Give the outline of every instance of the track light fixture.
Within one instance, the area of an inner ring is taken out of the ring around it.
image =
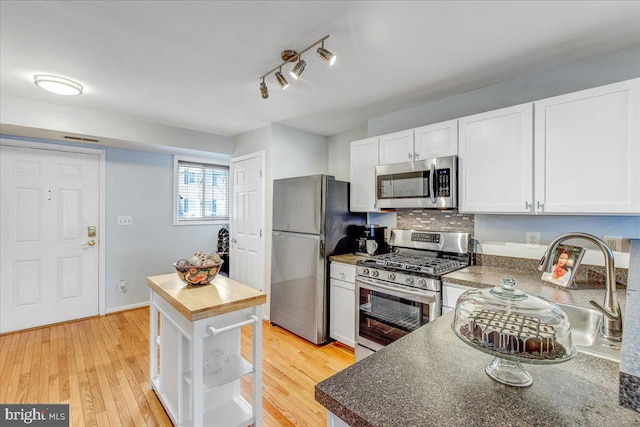
[[[261,95],[263,99],[267,99],[269,97],[268,90],[263,77],[262,80],[262,84],[261,82],[260,87]]]
[[[281,71],[281,66],[279,70],[279,71],[275,73],[276,78],[282,90],[286,89],[289,85],[288,81],[286,79],[282,74]]]
[[[281,52],[282,63],[270,70],[259,78],[262,80],[260,87],[261,94],[263,99],[268,99],[268,90],[264,79],[269,75],[275,72],[276,79],[282,90],[286,89],[290,85],[282,74],[282,67],[288,63],[295,62],[295,66],[291,69],[290,74],[296,81],[300,77],[306,66],[306,62],[301,58],[302,54],[319,44],[322,44],[317,50],[318,55],[323,59],[328,62],[330,66],[334,64],[336,60],[336,55],[324,48],[324,41],[330,36],[327,35],[298,52],[294,50],[285,50]]]

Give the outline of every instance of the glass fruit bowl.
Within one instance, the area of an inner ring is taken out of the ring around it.
[[[519,387],[531,386],[533,380],[530,374],[522,367],[521,363],[540,364],[562,363],[576,356],[577,351],[572,341],[568,317],[558,305],[515,289],[516,279],[511,276],[504,276],[501,280],[501,287],[470,290],[462,294],[456,304],[455,315],[452,325],[453,333],[471,347],[496,357],[484,370],[493,379],[504,384]]]
[[[189,285],[196,286],[201,286],[209,284],[215,277],[218,273],[223,263],[222,261],[219,263],[207,266],[182,266],[177,263],[172,264],[175,269],[178,276],[182,281]]]

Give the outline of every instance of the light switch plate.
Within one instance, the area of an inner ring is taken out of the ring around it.
[[[525,242],[527,248],[538,248],[540,243],[540,232],[526,232]]]
[[[117,224],[120,226],[130,226],[134,223],[133,222],[132,216],[118,216],[117,219]]]
[[[612,251],[617,252],[623,251],[622,250],[622,237],[620,236],[614,236],[604,235],[606,236],[602,236],[602,239]]]

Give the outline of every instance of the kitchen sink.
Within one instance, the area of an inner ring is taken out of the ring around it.
[[[573,343],[579,352],[596,356],[615,361],[620,363],[621,343],[612,343],[605,339],[598,333],[603,316],[599,311],[590,308],[561,303],[555,303],[567,314],[571,327],[571,334]]]

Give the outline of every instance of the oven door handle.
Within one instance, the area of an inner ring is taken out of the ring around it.
[[[404,295],[408,295],[417,297],[421,298],[419,302],[426,303],[432,303],[437,302],[437,299],[431,294],[416,292],[402,288],[402,289],[396,287],[388,286],[379,283],[375,283],[358,278],[356,280],[356,284],[359,282],[365,285],[364,287],[368,289],[382,291],[380,292],[388,291],[392,292],[392,295],[400,297]]]

